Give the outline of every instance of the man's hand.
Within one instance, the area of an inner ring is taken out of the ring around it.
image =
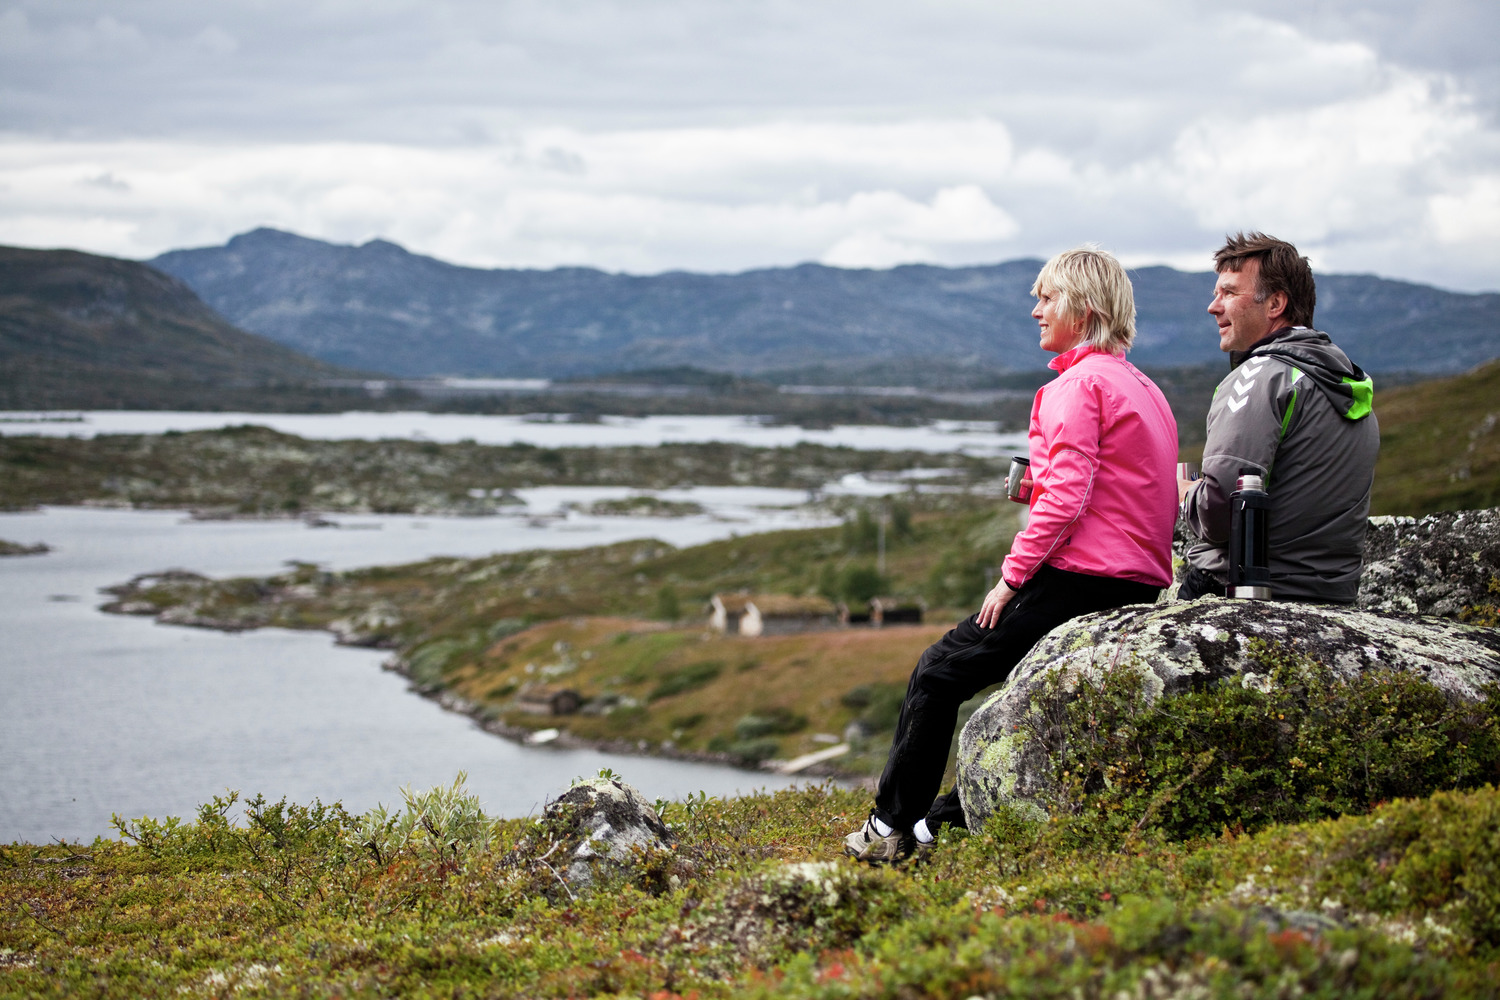
[[[1004,608],[1016,594],[1005,582],[1002,578],[985,598],[976,622],[981,628],[993,628]]]
[[[1178,480],[1178,485],[1179,505],[1185,500],[1187,495],[1192,489],[1197,481],[1179,477]]]

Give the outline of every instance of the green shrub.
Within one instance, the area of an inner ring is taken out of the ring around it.
[[[407,670],[413,683],[419,686],[438,686],[442,684],[445,673],[461,655],[472,650],[472,644],[459,639],[438,639],[418,647],[406,657]]]
[[[741,717],[735,724],[735,735],[741,741],[750,741],[764,736],[795,733],[806,727],[808,719],[804,716],[799,715],[784,707],[776,707],[758,711]]]
[[[862,606],[887,589],[885,578],[878,573],[873,565],[865,564],[852,564],[844,568],[840,575],[838,587],[840,597],[851,606]]]
[[[521,631],[528,627],[529,623],[526,619],[518,618],[500,618],[490,625],[487,631],[487,637],[490,642],[497,642]]]
[[[654,700],[686,692],[704,686],[718,677],[726,665],[721,661],[702,661],[663,673],[648,697]]]
[[[676,588],[669,584],[665,584],[657,591],[654,617],[664,620],[674,621],[682,617],[681,603]]]
[[[725,753],[740,759],[743,763],[754,764],[776,756],[780,748],[779,743],[775,738],[763,737],[748,739],[733,739],[720,735],[709,739],[706,749],[712,753]]]
[[[906,685],[894,683],[871,683],[857,686],[841,696],[840,702],[847,707],[860,710],[855,720],[871,733],[894,730],[906,692]]]
[[[1500,577],[1491,576],[1487,589],[1492,599],[1462,608],[1459,616],[1460,620],[1470,624],[1489,627],[1500,626]]]
[[[994,564],[993,560],[977,557],[968,549],[944,551],[929,574],[925,594],[930,604],[940,607],[959,608],[977,607],[985,595],[986,567]]]
[[[451,786],[438,786],[422,792],[413,792],[408,785],[401,789],[405,809],[393,814],[380,805],[359,817],[346,836],[347,844],[369,850],[377,863],[387,864],[400,853],[409,851],[427,863],[455,864],[465,852],[482,848],[489,843],[491,823],[482,810],[478,798],[464,790],[467,774],[461,770]]]
[[[1033,717],[1033,735],[1047,748],[1059,794],[1053,811],[1068,817],[1079,836],[1110,838],[1153,827],[1174,838],[1211,836],[1226,828],[1252,830],[1266,826],[1368,811],[1377,802],[1500,781],[1500,687],[1490,686],[1479,703],[1453,701],[1420,676],[1398,671],[1371,671],[1344,682],[1316,660],[1255,640],[1250,653],[1267,672],[1267,690],[1228,682],[1162,699],[1147,707],[1139,671],[1128,667],[1107,672],[1096,682],[1082,681],[1056,717]],[[1060,689],[1043,700],[1054,705],[1065,703]]]

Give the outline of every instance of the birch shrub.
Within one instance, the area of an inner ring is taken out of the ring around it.
[[[1080,683],[1071,702],[1055,689],[1043,701],[1064,707],[1033,719],[1034,734],[1047,747],[1057,790],[1048,808],[1080,839],[1116,840],[1139,831],[1156,830],[1174,840],[1366,812],[1378,802],[1500,782],[1500,686],[1488,685],[1477,703],[1453,699],[1421,677],[1401,671],[1372,671],[1344,681],[1322,663],[1277,644],[1252,640],[1251,653],[1263,670],[1250,684],[1222,683],[1147,703],[1139,669],[1126,667]]]

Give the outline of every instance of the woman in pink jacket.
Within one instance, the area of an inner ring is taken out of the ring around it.
[[[923,653],[911,677],[872,812],[862,828],[846,837],[845,852],[869,863],[896,863],[929,843],[941,823],[964,824],[957,790],[937,799],[961,702],[1003,679],[1042,636],[1073,617],[1130,604],[1151,603],[1171,580],[1171,541],[1177,510],[1176,479],[1177,435],[1175,418],[1159,389],[1124,357],[1134,338],[1135,309],[1131,284],[1118,260],[1106,252],[1085,248],[1062,253],[1044,265],[1032,289],[1042,348],[1058,355],[1049,365],[1060,374],[1037,392],[1030,418],[1031,506],[1028,524],[1015,538],[998,582],[979,610]]]

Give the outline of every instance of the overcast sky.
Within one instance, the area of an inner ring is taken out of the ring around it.
[[[1098,241],[1135,265],[1158,262],[1201,270],[1226,231],[1258,228],[1297,242],[1323,271],[1367,271],[1469,290],[1500,290],[1500,4],[1492,0],[1358,3],[1262,0],[1250,6],[1214,3],[730,0],[0,0],[0,243],[86,250],[142,259],[171,248],[210,245],[262,224],[342,243],[385,237],[418,252],[469,265],[543,267],[575,263],[644,274],[665,270],[734,271],[814,260],[841,266],[991,262]]]

